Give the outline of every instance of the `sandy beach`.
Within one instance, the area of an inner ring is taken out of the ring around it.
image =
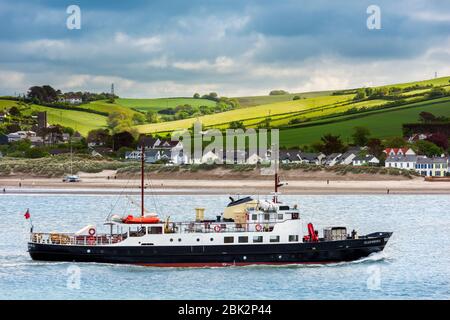
[[[386,176],[380,177],[370,177],[359,175],[340,177],[314,175],[299,177],[285,177],[286,185],[280,190],[284,194],[450,194],[450,182],[427,182],[421,177],[407,178]],[[116,176],[114,171],[106,171],[95,174],[80,173],[81,182],[75,183],[65,183],[60,179],[9,176],[0,178],[0,194],[118,194],[122,193],[133,194],[140,192],[140,180],[135,178],[120,178]],[[180,177],[168,175],[146,178],[145,183],[146,193],[170,194],[267,194],[273,191],[273,181],[271,177],[245,177],[240,179],[236,176],[228,177],[200,175],[193,177]]]

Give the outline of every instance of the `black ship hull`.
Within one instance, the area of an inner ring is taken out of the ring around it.
[[[97,245],[93,246],[59,245],[54,244],[28,243],[28,250],[33,260],[50,261],[83,262],[89,262],[123,264],[134,264],[150,266],[171,267],[196,267],[246,265],[261,264],[275,265],[284,264],[314,264],[333,263],[357,260],[383,250],[392,233],[388,232],[370,234],[359,239],[352,239],[337,241],[327,241],[285,244],[237,245],[182,246],[127,246],[113,245],[101,246]]]

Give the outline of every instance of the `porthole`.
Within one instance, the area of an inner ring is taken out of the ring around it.
[[[180,238],[178,238],[178,242],[181,242],[183,240]]]
[[[215,238],[210,238],[210,241],[213,241],[214,239]]]
[[[170,242],[173,242],[173,238],[170,238]]]
[[[243,260],[246,260],[248,258],[245,256],[243,256]]]
[[[200,240],[199,238],[196,239],[198,243]]]

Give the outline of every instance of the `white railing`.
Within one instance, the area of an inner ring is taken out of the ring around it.
[[[88,246],[97,245],[105,245],[112,244],[120,242],[126,238],[126,235],[116,234],[105,234],[90,236],[79,235],[63,233],[38,233],[34,232],[36,233],[31,233],[30,238],[30,243],[45,244],[70,245],[84,245]]]

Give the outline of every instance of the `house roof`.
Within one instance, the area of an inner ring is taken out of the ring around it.
[[[448,163],[448,158],[446,157],[437,157],[429,158],[425,156],[421,156],[417,157],[417,163],[420,164],[425,164],[442,163]]]
[[[151,136],[140,136],[138,141],[138,145],[140,146],[144,145],[146,147],[154,147],[155,143],[159,140],[158,139]]]
[[[387,154],[390,154],[392,150],[396,156],[400,150],[404,155],[409,149],[410,148],[387,148],[383,151]]]
[[[417,160],[417,156],[415,155],[396,155],[392,156],[389,156],[387,157],[385,162],[414,162]]]
[[[308,161],[313,161],[318,160],[320,153],[309,153],[301,152],[298,154],[301,159],[310,160]]]
[[[298,154],[301,152],[298,150],[291,149],[293,150],[280,150],[279,153],[279,159],[282,160],[298,161],[299,159]]]

